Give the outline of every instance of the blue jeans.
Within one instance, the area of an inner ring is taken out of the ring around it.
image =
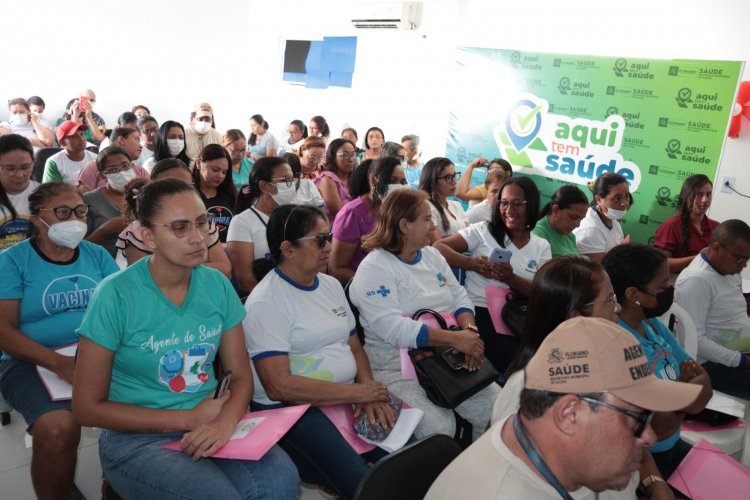
[[[352,499],[361,480],[369,470],[369,462],[374,462],[387,455],[384,450],[377,448],[360,456],[352,449],[329,419],[317,408],[311,407],[278,443],[287,452],[296,465],[303,480],[322,485],[334,491],[340,496],[346,499]],[[253,403],[252,410],[260,410],[278,407],[284,405],[265,405]]]
[[[299,480],[296,468],[288,456],[278,446],[274,446],[258,461],[205,458],[197,462],[184,453],[165,449],[160,445],[182,438],[183,433],[159,434],[137,434],[102,430],[99,442],[100,459],[105,478],[115,491],[124,499],[166,498],[179,499],[297,499]]]

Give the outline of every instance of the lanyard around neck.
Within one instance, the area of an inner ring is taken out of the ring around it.
[[[515,414],[513,422],[513,430],[518,441],[526,454],[536,469],[544,478],[560,495],[564,500],[573,500],[570,495],[555,476],[534,446],[525,430],[518,414]]]

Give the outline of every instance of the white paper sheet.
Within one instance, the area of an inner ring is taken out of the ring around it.
[[[742,402],[726,394],[716,391],[714,391],[711,399],[706,406],[706,408],[717,411],[737,417],[741,419],[744,418],[745,412],[745,404]]]
[[[72,385],[59,377],[53,372],[42,367],[37,366],[37,370],[43,383],[47,389],[53,401],[67,400],[72,399]],[[62,355],[71,357],[75,356],[78,345],[78,343],[58,348],[56,352]]]
[[[411,436],[423,417],[423,410],[416,408],[403,408],[401,411],[394,427],[387,438],[380,442],[369,440],[361,435],[358,435],[362,440],[375,445],[389,452],[392,452],[403,447]]]

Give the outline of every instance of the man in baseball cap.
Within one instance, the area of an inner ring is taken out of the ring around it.
[[[652,411],[677,411],[691,404],[702,390],[699,385],[657,379],[650,371],[649,363],[637,339],[616,324],[599,318],[577,317],[562,323],[545,339],[525,369],[525,387],[521,394],[519,413],[498,422],[444,470],[428,492],[427,499],[457,498],[559,498],[594,499],[634,498],[643,453],[657,440],[650,423]]]
[[[221,144],[221,136],[215,128],[214,114],[212,106],[206,102],[197,103],[190,115],[190,123],[186,130],[186,136],[185,137],[188,156],[193,160],[197,157],[202,149],[209,144]]]
[[[43,176],[43,182],[63,181],[74,186],[77,185],[78,175],[86,164],[96,159],[96,154],[86,149],[87,141],[84,133],[89,127],[85,124],[70,120],[61,123],[56,130],[56,137],[63,150],[53,155],[46,160]]]

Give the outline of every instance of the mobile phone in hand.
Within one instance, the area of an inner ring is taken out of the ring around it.
[[[86,112],[84,105],[88,103],[91,99],[87,96],[80,96],[79,99],[79,110],[82,114]]]
[[[495,248],[492,252],[489,258],[491,263],[510,263],[511,255],[512,257],[512,252],[509,250],[501,248]]]
[[[217,387],[214,396],[214,400],[222,397],[228,388],[230,384],[232,379],[232,375],[233,375],[231,371],[227,371],[219,378],[219,383]]]

